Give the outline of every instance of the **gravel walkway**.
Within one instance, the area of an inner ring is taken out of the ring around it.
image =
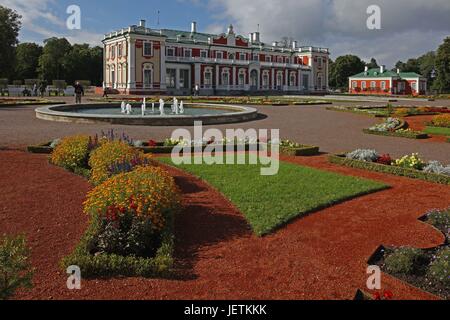
[[[442,244],[444,237],[432,227],[416,220],[430,208],[443,208],[450,205],[450,187],[398,177],[352,169],[328,164],[324,156],[309,158],[284,158],[284,160],[337,172],[379,180],[391,185],[392,189],[357,198],[296,220],[274,234],[263,238],[253,236],[244,218],[229,202],[203,182],[178,171],[171,170],[183,192],[183,211],[176,221],[176,278],[172,280],[150,279],[118,279],[83,281],[81,291],[72,292],[65,288],[66,275],[57,268],[59,260],[71,251],[86,228],[87,218],[81,211],[83,197],[90,187],[85,180],[49,164],[45,156],[33,155],[18,151],[0,151],[2,191],[0,195],[0,233],[26,233],[32,248],[32,261],[36,269],[35,286],[32,291],[19,293],[18,299],[352,299],[357,288],[364,288],[366,280],[366,261],[379,245],[406,245],[427,248]],[[396,299],[433,299],[434,297],[388,276],[383,276],[383,288],[392,290]]]
[[[371,126],[380,120],[362,115],[331,111],[326,110],[326,106],[315,106],[307,107],[303,106],[279,107],[264,106],[258,107],[263,119],[256,121],[239,124],[216,126],[224,132],[228,128],[280,129],[281,137],[297,141],[301,143],[317,145],[325,152],[336,152],[349,151],[359,148],[373,148],[382,153],[388,153],[396,157],[415,152],[419,152],[426,159],[450,163],[450,144],[432,141],[423,141],[400,138],[370,135],[364,134],[362,130]],[[0,107],[0,147],[23,148],[30,144],[41,143],[59,137],[82,133],[93,135],[103,130],[114,128],[120,132],[124,131],[135,139],[150,140],[148,139],[158,140],[170,137],[175,128],[168,127],[113,126],[106,124],[100,124],[92,125],[50,122],[36,119],[34,111],[35,107],[29,106],[25,107]],[[419,105],[425,104],[436,105],[449,105],[450,101],[439,101],[437,102],[418,102]],[[405,102],[401,105],[413,103]],[[371,103],[359,103],[367,105]]]

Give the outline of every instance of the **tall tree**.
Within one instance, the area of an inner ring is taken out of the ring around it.
[[[437,77],[434,83],[433,88],[437,90],[442,93],[443,92],[450,92],[450,37],[447,37],[442,45],[438,49],[436,53],[436,59],[435,61],[436,65]]]
[[[432,77],[432,73],[435,68],[436,60],[436,56],[435,52],[431,51],[421,56],[417,59],[419,66],[420,70],[420,74],[428,79],[428,85],[430,88],[433,84],[434,80]]]
[[[21,21],[20,23],[21,16],[17,14],[17,12],[3,6],[0,6],[0,77],[5,77],[9,78],[12,74],[14,69],[15,49],[18,42],[18,37],[21,26]]]
[[[379,68],[379,66],[376,59],[375,58],[371,58],[371,61],[365,65],[368,66],[369,69]]]
[[[49,82],[52,80],[64,80],[66,76],[64,68],[64,61],[65,57],[70,51],[73,48],[66,38],[57,38],[53,37],[44,41],[43,53],[39,59],[39,72],[40,78]]]
[[[348,78],[353,75],[354,75],[363,71],[365,67],[365,63],[358,57],[354,55],[346,55],[338,57],[334,63],[333,69],[330,73],[330,82],[335,84],[336,88],[344,89],[348,87]]]
[[[41,46],[35,43],[22,43],[17,46],[16,51],[16,63],[15,70],[14,79],[18,80],[29,79],[36,79],[38,76],[39,57],[41,56],[43,50]]]

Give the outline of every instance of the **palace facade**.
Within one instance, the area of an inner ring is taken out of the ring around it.
[[[313,47],[298,47],[296,40],[289,46],[275,42],[270,45],[261,42],[259,32],[251,33],[248,38],[236,35],[231,24],[226,34],[214,35],[197,32],[197,24],[193,21],[190,32],[165,29],[158,30],[147,28],[143,19],[138,26],[133,26],[105,35],[103,42],[104,46],[104,87],[113,89],[125,94],[146,94],[159,93],[183,95],[190,95],[197,84],[201,95],[221,95],[259,93],[279,93],[288,94],[325,93],[328,89],[328,71],[329,49]]]

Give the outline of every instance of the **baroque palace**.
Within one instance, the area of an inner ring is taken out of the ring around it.
[[[290,94],[325,93],[328,89],[328,70],[329,52],[327,48],[301,47],[294,40],[290,46],[275,42],[271,45],[261,42],[259,32],[252,33],[246,38],[235,34],[231,24],[226,34],[214,35],[197,32],[197,22],[192,23],[190,32],[165,29],[157,30],[146,27],[145,20],[141,20],[138,26],[133,26],[105,35],[103,42],[104,46],[104,87],[113,89],[126,94],[146,94],[159,93],[189,95],[197,85],[201,95],[221,95],[259,93],[277,93]]]

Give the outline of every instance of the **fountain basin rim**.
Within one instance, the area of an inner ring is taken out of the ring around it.
[[[45,106],[35,109],[37,119],[61,122],[84,123],[88,124],[99,123],[105,123],[125,125],[173,126],[193,125],[195,121],[201,121],[205,124],[221,124],[245,122],[255,120],[258,116],[258,110],[250,107],[234,105],[200,104],[185,103],[185,107],[194,106],[198,106],[199,109],[205,108],[229,110],[231,111],[223,114],[184,115],[146,115],[143,117],[140,115],[124,115],[92,114],[78,113],[67,111],[72,108],[81,109],[95,109],[97,105],[99,110],[106,105],[102,104],[58,105]],[[147,110],[149,109],[149,105],[147,105]],[[140,106],[135,107],[140,109]]]

